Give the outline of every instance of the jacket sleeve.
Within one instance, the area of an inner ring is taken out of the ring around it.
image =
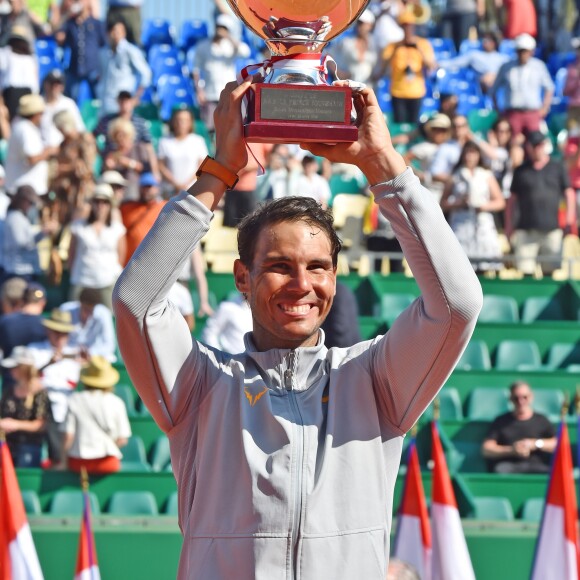
[[[177,279],[185,262],[199,241],[208,230],[212,214],[192,196],[184,192],[166,204],[152,228],[138,248],[116,283],[113,295],[113,303],[119,347],[129,374],[138,392],[159,426],[165,431],[169,431],[186,411],[193,398],[201,398],[204,394],[196,388],[205,382],[195,380],[200,374],[199,348],[190,333],[186,322],[178,310],[167,298],[170,289]],[[186,380],[176,381],[180,372],[190,373]]]
[[[431,193],[423,187],[411,170],[407,170],[393,180],[373,187],[373,192],[382,212],[391,223],[421,291],[421,296],[402,313],[385,336],[373,342],[370,349],[371,372],[379,408],[392,425],[405,432],[411,428],[448,378],[471,337],[482,303],[481,287],[472,267]]]

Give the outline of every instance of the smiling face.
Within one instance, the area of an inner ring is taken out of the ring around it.
[[[333,265],[330,240],[327,234],[317,226],[301,221],[296,222],[284,221],[268,225],[260,232],[256,245],[252,263],[249,267],[237,259],[234,268],[236,284],[239,291],[246,295],[252,311],[253,321],[253,339],[259,351],[274,348],[295,348],[301,346],[314,346],[318,340],[318,330],[330,310],[336,287],[336,270]]]

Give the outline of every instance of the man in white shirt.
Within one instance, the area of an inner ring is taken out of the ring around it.
[[[313,198],[321,204],[323,208],[326,208],[331,196],[331,191],[328,181],[318,173],[318,163],[316,159],[310,155],[306,155],[302,160],[303,174],[298,178],[296,195]]]
[[[48,159],[57,153],[57,147],[46,146],[42,138],[40,126],[45,107],[44,99],[40,96],[31,94],[22,96],[19,102],[18,116],[13,121],[11,135],[9,139],[5,165],[6,173],[6,191],[10,194],[14,194],[20,185],[30,185],[38,195],[46,195],[48,188]]]
[[[50,146],[59,146],[63,140],[63,135],[56,127],[54,123],[54,118],[56,114],[62,111],[69,111],[74,119],[77,130],[82,134],[85,130],[85,126],[78,107],[74,100],[64,95],[64,75],[60,69],[55,69],[46,76],[43,83],[45,102],[45,109],[41,121],[41,131],[44,142]]]

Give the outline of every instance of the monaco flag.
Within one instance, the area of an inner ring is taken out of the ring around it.
[[[397,531],[394,545],[393,556],[412,565],[418,572],[421,580],[431,580],[431,532],[427,508],[415,440],[413,439],[409,445],[407,469],[401,504],[399,509]]]
[[[79,541],[76,570],[74,580],[100,580],[100,572],[98,566],[94,537],[92,532],[91,521],[90,499],[87,491],[83,491],[83,513]]]
[[[554,457],[543,516],[540,527],[531,580],[542,580],[546,578],[556,578],[560,580],[578,580],[580,576],[579,565],[580,557],[577,528],[578,523],[577,512],[577,503],[574,484],[572,458],[571,450],[567,426],[563,421],[559,430],[558,442]]]
[[[432,504],[431,508],[433,539],[432,572],[432,580],[476,580],[469,554],[451,481],[436,422],[432,422],[432,459],[434,463],[434,468],[432,482]]]
[[[27,520],[21,494],[13,465],[11,456],[6,443],[0,440],[0,580],[41,580],[43,577],[30,530]]]

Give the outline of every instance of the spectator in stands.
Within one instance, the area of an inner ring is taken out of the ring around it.
[[[383,52],[380,63],[374,77],[376,81],[385,75],[386,70],[390,67],[392,101],[394,121],[398,123],[418,123],[422,101],[426,93],[426,76],[435,70],[435,58],[433,50],[429,41],[415,35],[415,27],[416,17],[409,11],[404,11],[399,18],[399,24],[403,27],[404,37],[401,41],[388,45]]]
[[[476,73],[480,84],[484,92],[488,91],[495,81],[496,76],[501,66],[509,60],[508,56],[499,52],[499,39],[496,33],[492,32],[484,32],[481,37],[481,50],[470,50],[451,59],[443,61],[439,61],[438,65],[443,69],[452,68],[469,68]]]
[[[43,98],[38,95],[24,95],[19,102],[18,116],[13,120],[11,136],[8,143],[5,166],[6,170],[6,191],[13,195],[20,185],[30,186],[37,194],[42,196],[46,194],[48,189],[48,160],[59,152],[56,147],[45,146],[41,135],[40,124],[45,107]]]
[[[483,272],[499,268],[501,264],[500,260],[502,253],[496,228],[493,213],[501,211],[505,208],[505,200],[498,183],[493,174],[486,166],[483,160],[480,148],[472,141],[468,141],[463,147],[459,160],[448,183],[445,188],[441,202],[442,209],[449,214],[449,222],[462,247],[478,272]]]
[[[25,95],[39,93],[39,75],[38,64],[34,54],[31,38],[25,28],[18,26],[11,31],[7,46],[0,49],[0,86],[4,103],[8,110],[10,122],[14,119],[18,112],[20,98]]]
[[[452,38],[456,51],[459,52],[462,41],[468,38],[473,27],[478,31],[479,25],[478,18],[483,19],[486,9],[485,0],[447,0],[442,20],[442,35],[447,38]]]
[[[547,417],[533,411],[533,393],[528,383],[524,381],[516,381],[510,387],[510,400],[513,406],[513,410],[496,418],[491,425],[482,446],[482,453],[489,462],[489,470],[498,473],[549,473],[551,455],[555,449],[557,441],[553,427]]]
[[[140,179],[140,196],[138,201],[127,201],[122,204],[120,208],[124,225],[126,229],[126,243],[125,258],[122,266],[126,265],[138,246],[154,223],[166,202],[160,199],[159,188],[159,184],[152,173],[144,173]]]
[[[75,330],[70,312],[54,309],[48,318],[43,319],[42,323],[47,328],[47,340],[29,345],[36,367],[39,371],[42,383],[48,394],[52,410],[46,429],[48,448],[48,453],[52,466],[60,466],[62,459],[62,441],[61,428],[66,416],[70,396],[77,385],[82,364],[86,361],[81,350],[70,348],[68,341],[69,334]]]
[[[116,113],[120,110],[117,99],[120,92],[124,90],[134,95],[135,99],[139,101],[142,94],[151,82],[151,71],[140,49],[136,46],[127,41],[125,24],[121,21],[111,20],[107,26],[109,41],[109,46],[101,50],[101,69],[98,90],[99,97],[102,102],[102,114]]]
[[[171,137],[162,137],[159,142],[159,169],[164,181],[165,197],[170,197],[188,188],[196,179],[195,170],[208,154],[207,146],[204,138],[194,133],[194,118],[192,112],[186,108],[178,108],[173,111],[169,124],[172,135]]]
[[[10,0],[10,6],[11,10],[7,13],[0,14],[0,46],[5,46],[8,42],[15,28],[23,29],[28,39],[33,42],[37,36],[44,36],[48,31],[43,25],[39,18],[32,12],[27,9],[25,0]]]
[[[327,348],[337,347],[340,348],[346,348],[354,345],[361,341],[361,338],[358,321],[358,307],[356,297],[352,290],[342,282],[337,281],[336,287],[336,291],[331,309],[321,327],[325,334],[325,338],[324,342]]]
[[[246,299],[242,294],[236,293],[221,301],[215,312],[207,319],[200,339],[209,346],[231,354],[242,353],[245,349],[244,336],[251,331],[253,325],[251,311]]]
[[[112,220],[112,209],[113,191],[109,184],[101,183],[96,186],[90,202],[90,213],[86,220],[75,222],[71,227],[72,236],[69,251],[69,263],[71,287],[71,299],[76,300],[84,288],[99,289],[100,301],[111,309],[111,295],[113,286],[122,269],[122,265],[125,261],[126,244],[124,224]]]
[[[373,38],[378,50],[382,53],[389,44],[398,42],[402,40],[404,36],[403,30],[398,21],[400,15],[404,9],[404,3],[400,0],[385,0],[380,2],[377,10],[375,24],[373,30]]]
[[[14,386],[10,389],[3,388],[0,403],[0,430],[6,435],[6,442],[16,468],[33,467],[39,468],[41,464],[41,454],[45,428],[50,414],[50,405],[47,393],[40,382],[34,358],[28,348],[23,346],[16,346],[10,357],[2,360],[2,368],[9,369],[14,381]]]
[[[69,336],[69,346],[74,349],[81,350],[91,356],[101,356],[112,362],[116,361],[116,351],[117,347],[112,314],[111,310],[102,303],[102,291],[98,288],[82,288],[78,300],[67,302],[59,306],[60,310],[70,312],[75,329]]]
[[[168,295],[168,299],[178,310],[184,318],[191,333],[195,328],[195,316],[193,300],[190,292],[184,283],[177,281],[171,288]]]
[[[103,151],[104,169],[117,171],[127,180],[126,193],[126,199],[136,199],[138,195],[140,177],[146,173],[151,173],[151,162],[150,145],[137,141],[134,125],[130,121],[123,118],[117,118],[109,125],[109,133],[111,140],[110,146]]]
[[[359,17],[356,23],[354,35],[344,37],[333,52],[333,56],[338,64],[340,78],[346,78],[366,84],[370,84],[372,80],[371,78],[378,59],[378,50],[375,44],[372,34],[373,26],[375,22],[375,18],[371,11],[367,8]]]
[[[43,91],[45,102],[45,107],[41,122],[41,130],[44,143],[50,146],[59,146],[63,140],[63,134],[57,127],[55,123],[55,118],[57,114],[63,111],[67,112],[72,116],[75,128],[78,133],[85,133],[85,126],[78,107],[75,101],[63,94],[64,88],[64,73],[59,69],[54,69],[45,76],[43,83]]]
[[[569,37],[566,30],[567,26],[564,20],[566,5],[562,0],[534,0],[537,17],[537,32],[536,39],[542,48],[543,52],[546,57],[553,52],[563,51],[569,49]]]
[[[70,15],[62,25],[58,27],[55,35],[58,43],[70,53],[70,61],[66,73],[65,94],[79,103],[81,84],[86,83],[89,89],[89,98],[97,98],[97,87],[100,75],[99,53],[107,46],[107,36],[104,23],[91,11],[92,0],[81,0],[75,4],[80,7],[80,11]]]
[[[566,80],[563,92],[564,96],[568,97],[568,114],[567,123],[568,129],[576,128],[580,127],[580,38],[573,38],[572,45],[576,50],[576,58],[574,62],[570,63],[567,67]]]
[[[88,9],[87,14],[98,20],[101,12],[99,0],[61,0],[60,4],[52,3],[50,7],[49,23],[56,36],[67,23],[70,19],[74,19],[80,16],[85,11],[85,5]]]
[[[112,170],[104,172],[99,179],[99,183],[104,183],[110,185],[113,191],[112,210],[112,221],[118,222],[122,222],[122,218],[119,207],[124,200],[128,183],[119,172]]]
[[[447,115],[438,113],[426,122],[424,126],[425,140],[415,144],[406,153],[405,158],[408,165],[414,164],[415,172],[420,179],[422,183],[436,198],[439,202],[443,193],[444,184],[440,181],[434,181],[430,172],[432,163],[436,153],[440,146],[449,140],[451,135],[451,121]],[[419,166],[417,169],[417,162]]]
[[[91,133],[79,130],[75,117],[67,109],[57,113],[54,117],[54,125],[62,135],[63,139],[59,146],[54,165],[54,175],[50,183],[50,189],[56,196],[60,225],[68,224],[72,220],[81,218],[85,216],[86,204],[91,195],[94,184],[93,172],[97,151],[95,140]]]
[[[213,114],[218,102],[220,94],[225,85],[236,78],[236,60],[242,58],[248,58],[250,54],[250,49],[247,44],[241,42],[232,34],[235,30],[235,20],[231,15],[221,14],[216,18],[214,38],[201,40],[196,46],[192,73],[197,101],[201,109],[201,117],[210,133],[214,132],[214,125]]]
[[[25,290],[28,284],[24,278],[14,277],[5,281],[2,285],[0,293],[0,297],[2,310],[2,315],[12,314],[21,310],[24,304],[24,296]]]
[[[299,195],[315,199],[323,208],[327,207],[330,200],[331,194],[329,183],[323,176],[319,174],[319,164],[315,157],[309,155],[305,155],[302,160],[302,174],[297,178],[296,193]]]
[[[537,130],[528,134],[526,142],[526,161],[515,170],[511,187],[511,195],[507,202],[505,233],[509,237],[516,257],[516,267],[527,275],[535,275],[537,258],[541,260],[541,267],[544,274],[549,275],[560,266],[563,232],[559,224],[559,211],[562,201],[566,204],[566,225],[569,230],[576,227],[576,195],[570,184],[566,169],[561,161],[551,159],[546,150],[546,136]]]
[[[287,144],[275,144],[267,157],[267,161],[264,175],[259,177],[256,193],[258,201],[277,199],[291,195],[296,195],[298,190],[297,185],[298,179],[302,174],[302,164],[291,152]]]
[[[83,467],[89,473],[101,474],[118,472],[121,466],[122,448],[126,445],[131,434],[131,429],[125,404],[113,391],[119,380],[119,374],[104,357],[92,356],[88,365],[81,371],[80,379],[84,387],[82,391],[74,393],[70,398],[69,406],[64,426],[64,447],[63,456],[66,456],[69,470],[79,473]]]
[[[143,0],[108,0],[107,21],[107,26],[111,26],[114,23],[122,21],[126,28],[127,37],[129,42],[136,45],[140,45],[142,36],[141,31],[142,24],[141,9],[143,5]]]
[[[576,125],[570,129],[563,151],[565,164],[567,168],[571,187],[576,191],[576,198],[577,216],[580,216],[580,126]]]
[[[32,187],[23,184],[17,190],[8,209],[3,229],[2,250],[4,274],[6,278],[17,276],[30,280],[41,273],[37,243],[46,236],[55,233],[60,227],[56,221],[52,220],[44,223],[39,231],[31,223],[28,214],[36,205],[38,198]]]
[[[554,88],[554,84],[544,62],[532,56],[536,47],[536,42],[533,37],[527,34],[522,34],[515,39],[515,45],[517,52],[517,57],[501,66],[499,70],[494,83],[490,90],[496,110],[500,110],[498,93],[503,91],[504,113],[512,128],[513,136],[517,137],[526,132],[540,130],[540,123],[547,115],[550,109]]]
[[[444,185],[448,182],[455,167],[459,160],[462,149],[469,139],[470,132],[468,122],[466,117],[462,115],[457,115],[451,120],[452,134],[452,138],[440,144],[433,158],[430,170],[431,178],[433,182],[438,182]]]

